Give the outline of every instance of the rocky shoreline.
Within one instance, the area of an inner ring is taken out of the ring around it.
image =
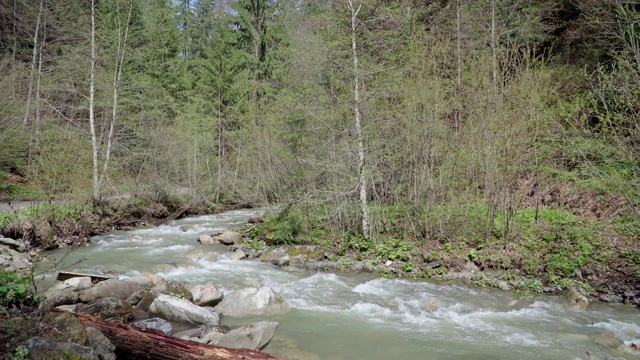
[[[68,313],[52,313],[53,322],[61,332],[68,333],[71,341],[75,342],[74,352],[88,359],[116,359],[116,347],[111,341],[111,332],[105,333],[107,340],[97,335],[100,340],[86,340],[72,330],[78,327],[78,322],[70,313],[95,317],[113,323],[126,323],[140,331],[157,333],[192,342],[234,349],[262,350],[267,346],[276,333],[279,323],[271,321],[261,321],[232,327],[220,325],[221,317],[227,315],[234,316],[263,315],[286,312],[290,307],[279,294],[269,288],[246,288],[225,294],[211,284],[191,286],[185,282],[167,281],[155,274],[142,274],[122,279],[112,278],[93,284],[91,277],[75,277],[57,284],[46,291],[42,298],[42,307],[54,309]],[[26,344],[30,354],[52,354],[61,345],[57,342],[41,339],[29,339]],[[127,345],[119,344],[118,350],[127,352]],[[176,326],[182,330],[174,332]]]

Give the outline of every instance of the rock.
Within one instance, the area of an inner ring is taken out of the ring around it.
[[[612,294],[601,294],[598,299],[603,302],[612,303],[622,303],[624,299],[620,296],[619,296]]]
[[[98,283],[91,288],[81,292],[79,297],[80,301],[87,303],[105,297],[116,297],[125,300],[135,293],[146,288],[150,288],[155,285],[155,279],[147,274],[119,280],[120,279],[109,279]]]
[[[240,241],[242,237],[241,234],[230,230],[226,230],[221,234],[216,235],[215,234],[214,239],[225,245],[232,245]]]
[[[138,291],[133,294],[126,299],[127,303],[128,303],[132,306],[136,306],[149,292],[149,290],[148,289],[144,289],[139,291]]]
[[[74,305],[61,305],[54,307],[57,309],[62,311],[75,313],[77,308],[77,304],[72,304]]]
[[[0,244],[5,245],[9,247],[19,251],[20,252],[24,252],[24,248],[25,248],[22,243],[16,240],[9,238],[7,238],[0,236]]]
[[[371,263],[370,261],[365,261],[362,267],[363,270],[367,272],[372,272],[374,271],[374,267]]]
[[[284,248],[276,248],[274,249],[261,255],[260,260],[260,261],[264,262],[268,262],[273,264],[276,265],[279,263],[281,258],[287,257],[288,254]]]
[[[278,326],[278,322],[265,322],[267,321],[246,325],[232,330],[221,336],[217,336],[211,339],[211,344],[232,348],[242,348],[256,350],[261,350],[266,347],[274,336]]]
[[[78,293],[71,291],[62,291],[53,289],[55,290],[48,291],[43,295],[42,306],[46,308],[47,307],[55,307],[61,305],[65,305],[76,304],[78,300]]]
[[[157,297],[150,306],[149,310],[150,316],[159,317],[169,321],[183,322],[197,324],[210,324],[215,325],[219,324],[220,314],[216,311],[210,308],[206,308],[195,305],[188,301],[169,295],[162,294]]]
[[[145,331],[150,330],[154,330],[169,336],[173,334],[173,328],[171,324],[167,321],[161,318],[156,317],[144,320],[135,322],[131,324]]]
[[[438,308],[439,302],[437,298],[431,298],[426,301],[425,302],[425,308],[430,312],[435,312]]]
[[[50,321],[50,325],[54,327],[63,333],[67,335],[70,340],[83,345],[86,344],[88,337],[85,326],[73,315],[69,313],[52,313],[49,317]]]
[[[284,266],[288,266],[290,263],[290,258],[288,255],[278,259],[275,263],[275,265],[283,267]]]
[[[87,341],[84,345],[91,347],[94,351],[100,360],[116,360],[116,356],[114,352],[116,348],[113,344],[103,333],[96,329],[86,325]]]
[[[216,245],[220,243],[219,240],[213,238],[212,236],[208,235],[202,235],[196,240],[204,245]]]
[[[240,249],[235,250],[237,251],[229,252],[224,255],[226,259],[231,260],[238,260],[242,259],[246,257],[246,253]]]
[[[80,313],[94,316],[108,321],[125,323],[134,318],[134,311],[130,304],[121,299],[113,297],[107,297],[92,301],[85,305],[79,312]]]
[[[584,310],[588,307],[589,303],[587,295],[585,291],[581,288],[572,284],[563,294],[565,305],[571,309],[578,310]]]
[[[509,285],[504,281],[498,281],[497,284],[496,283],[498,289],[505,291],[509,291],[510,289]]]
[[[253,287],[235,291],[226,295],[216,308],[221,314],[238,316],[247,315],[258,315],[282,312],[289,310],[289,306],[281,296],[270,288],[265,287],[259,288]]]
[[[60,342],[52,341],[39,337],[35,337],[28,340],[24,343],[25,347],[29,350],[28,359],[41,360],[77,359],[90,360],[99,360],[99,359],[94,350],[88,347],[69,342]]]
[[[146,294],[140,301],[137,305],[136,308],[144,311],[148,311],[150,306],[157,296],[164,294],[175,296],[189,301],[193,301],[193,296],[189,289],[189,285],[185,282],[171,281],[164,281],[151,288]]]
[[[88,289],[92,287],[91,277],[75,277],[66,280],[60,283],[53,286],[52,289],[63,291],[79,291]]]
[[[193,295],[193,301],[196,305],[203,306],[214,306],[218,304],[223,298],[223,292],[212,285],[208,284],[206,285],[197,285],[191,288],[191,292]]]
[[[251,224],[255,224],[264,222],[264,219],[261,214],[257,214],[252,216],[247,220],[247,223]]]

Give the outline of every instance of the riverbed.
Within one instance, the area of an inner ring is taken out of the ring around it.
[[[48,254],[49,258],[65,259],[58,266],[68,266],[65,270],[89,273],[131,276],[143,272],[157,273],[168,280],[188,281],[192,284],[211,283],[226,292],[250,286],[268,286],[279,292],[292,307],[288,313],[258,318],[278,321],[280,325],[275,337],[264,351],[296,359],[425,359],[640,359],[629,346],[640,339],[640,313],[635,307],[594,303],[585,311],[568,310],[555,296],[528,297],[498,290],[424,280],[390,279],[363,273],[343,273],[311,272],[293,268],[285,268],[250,260],[230,260],[225,257],[228,246],[203,246],[196,242],[199,235],[241,226],[250,217],[265,210],[248,209],[175,220],[161,226],[109,233],[94,237],[89,245],[81,247],[68,254],[63,248]],[[230,325],[255,319],[224,317],[222,323]],[[217,258],[203,254],[218,253]]]

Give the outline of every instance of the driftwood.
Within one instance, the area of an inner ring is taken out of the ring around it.
[[[64,281],[70,279],[70,278],[81,277],[90,277],[93,284],[97,283],[98,282],[110,279],[113,277],[107,276],[91,274],[87,274],[70,272],[59,271],[57,275],[56,280],[60,281]]]
[[[180,217],[189,209],[190,205],[185,205],[164,219],[164,221],[167,221],[174,220]]]
[[[121,353],[130,358],[154,360],[223,360],[233,359],[258,360],[278,359],[268,354],[246,349],[233,349],[212,345],[198,343],[164,335],[154,331],[144,331],[129,325],[111,322],[88,315],[80,314],[74,314],[82,324],[93,327],[102,332],[116,347],[116,351]]]

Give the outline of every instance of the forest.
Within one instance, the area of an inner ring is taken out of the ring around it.
[[[282,211],[261,225],[255,235],[270,244],[318,244],[330,247],[339,255],[357,251],[375,263],[400,259],[406,272],[418,267],[418,261],[439,261],[453,269],[470,260],[482,269],[515,271],[541,279],[542,283],[565,285],[567,280],[603,277],[627,285],[640,283],[640,70],[640,1],[558,0],[89,0],[0,0],[0,196],[7,199],[47,199],[93,205],[118,196],[157,201],[170,197],[203,201],[208,204],[279,205]]]

